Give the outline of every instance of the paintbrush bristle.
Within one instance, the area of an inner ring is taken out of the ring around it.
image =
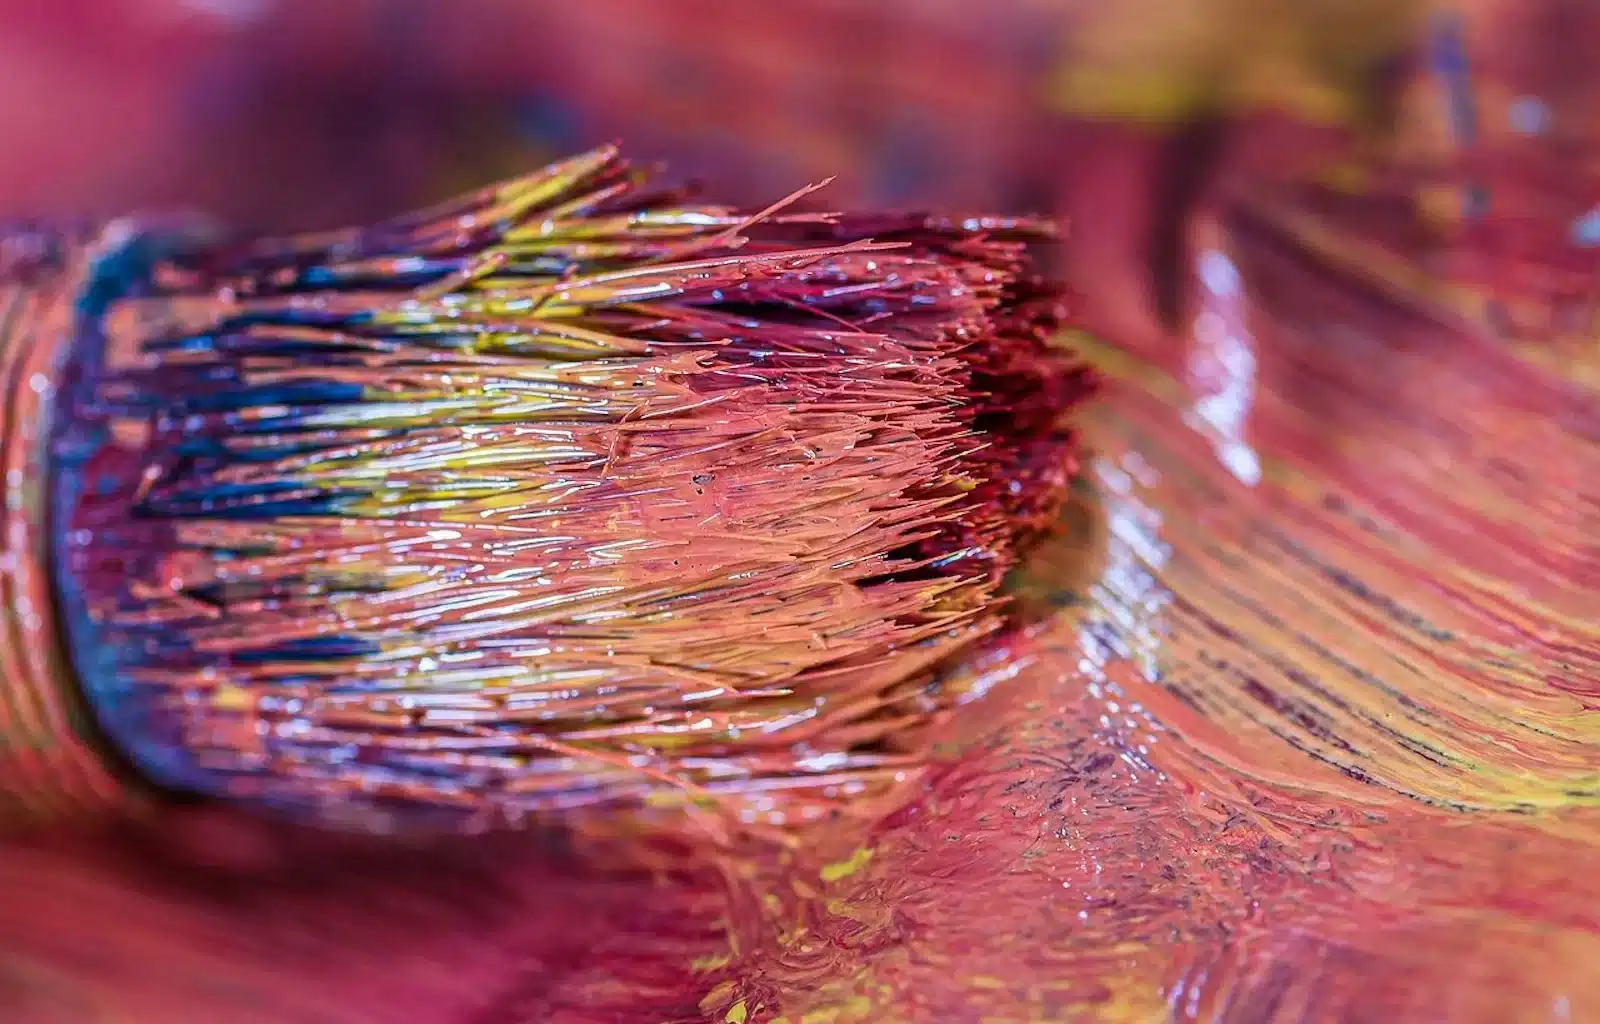
[[[574,806],[714,801],[758,822],[800,821],[907,777],[924,759],[916,727],[958,698],[940,689],[938,667],[1005,625],[1000,588],[1022,542],[1050,521],[1076,465],[1062,413],[1089,390],[1088,372],[1047,341],[1062,314],[1060,295],[1030,277],[1025,242],[1049,232],[1040,221],[786,214],[782,203],[755,216],[657,191],[607,147],[434,209],[375,227],[220,251],[167,294],[209,296],[204,318],[140,327],[144,363],[106,377],[83,416],[111,418],[138,449],[115,485],[85,494],[65,570],[78,582],[98,648],[115,654],[84,680],[113,737],[153,778],[216,796],[326,811],[355,806],[455,814],[479,823]]]

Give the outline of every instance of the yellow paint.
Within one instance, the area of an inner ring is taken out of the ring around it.
[[[212,706],[220,710],[235,711],[246,711],[254,707],[254,700],[248,692],[241,688],[230,685],[224,685],[217,688],[213,693],[211,699]]]
[[[699,1008],[704,1012],[709,1014],[713,1012],[714,1008],[722,1004],[733,994],[735,983],[731,980],[727,980],[720,983],[708,992],[699,1002]]]
[[[1356,126],[1373,120],[1371,80],[1386,59],[1402,52],[1415,38],[1422,0],[1300,0],[1294,3],[1260,0],[1124,0],[1119,4],[1099,5],[1074,24],[1063,64],[1048,86],[1055,107],[1075,115],[1168,124],[1197,115],[1274,109],[1305,120]]]
[[[745,1024],[748,1012],[745,1001],[741,999],[731,1007],[729,1009],[724,1016],[723,1020],[729,1024]]]
[[[794,944],[802,937],[809,933],[809,929],[803,925],[780,933],[777,940],[780,946],[789,946]]]
[[[873,855],[871,850],[865,847],[859,847],[847,859],[825,865],[820,872],[820,877],[824,882],[831,883],[856,873],[869,863]]]
[[[732,956],[728,953],[703,956],[695,959],[691,963],[691,970],[697,973],[706,973],[723,968],[731,962]]]
[[[825,902],[825,909],[832,915],[870,924],[871,916],[866,909],[853,904],[846,900],[831,898]]]

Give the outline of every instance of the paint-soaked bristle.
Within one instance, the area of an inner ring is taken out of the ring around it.
[[[759,822],[797,822],[878,793],[923,763],[922,724],[959,699],[938,682],[950,657],[1004,627],[1000,585],[1026,538],[1049,523],[1076,464],[1063,413],[1090,389],[1088,373],[1047,340],[1062,315],[1060,295],[1030,276],[1025,245],[1049,226],[1026,220],[746,213],[656,191],[608,147],[419,214],[361,230],[268,242],[214,257],[204,274],[212,312],[142,332],[145,365],[102,382],[97,403],[141,449],[135,464],[98,466],[126,485],[86,489],[69,558],[109,670],[85,681],[118,741],[152,776],[209,794],[339,813],[354,807],[444,812],[476,823],[577,806],[712,801]]]

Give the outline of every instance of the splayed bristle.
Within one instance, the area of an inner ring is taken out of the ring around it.
[[[140,327],[145,364],[104,380],[96,400],[140,452],[79,509],[72,562],[115,672],[86,681],[128,753],[168,782],[220,795],[307,806],[416,806],[498,819],[540,809],[690,798],[722,802],[762,821],[798,821],[913,772],[923,758],[915,726],[957,698],[939,689],[938,666],[1004,625],[997,596],[1022,540],[1049,520],[1075,467],[1062,413],[1088,391],[1088,374],[1047,342],[1062,313],[1059,295],[1027,276],[1026,241],[1049,230],[1035,221],[802,214],[779,203],[755,216],[656,192],[608,147],[419,214],[360,230],[273,241],[214,256],[186,288],[213,298],[206,311]]]

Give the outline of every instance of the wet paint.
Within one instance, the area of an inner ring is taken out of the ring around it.
[[[236,1020],[511,1022],[645,1020],[760,1022],[1343,1019],[1577,1021],[1600,1014],[1600,882],[1591,870],[1600,833],[1595,757],[1600,565],[1600,412],[1594,392],[1477,335],[1448,328],[1311,256],[1290,232],[1240,216],[1207,242],[1238,271],[1239,304],[1217,313],[1253,339],[1254,374],[1223,434],[1195,430],[1193,409],[1221,377],[1191,371],[1213,333],[1179,345],[1081,344],[1110,383],[1083,425],[1096,454],[1060,541],[1040,549],[1013,583],[1031,611],[1052,613],[962,669],[984,698],[958,715],[925,786],[883,819],[815,828],[796,851],[767,847],[715,856],[549,836],[496,837],[424,851],[335,849],[315,837],[296,837],[280,862],[241,876],[201,870],[157,841],[61,837],[11,844],[0,859],[0,934],[7,1019]],[[1247,444],[1261,466],[1253,486],[1228,465],[1217,439]]]
[[[76,307],[81,323],[52,336],[64,370],[38,378],[67,395],[54,422],[52,573],[78,685],[113,747],[150,783],[381,831],[521,825],[529,814],[605,806],[718,829],[779,829],[836,815],[864,816],[922,772],[922,730],[971,696],[941,678],[942,665],[1008,625],[997,593],[1020,548],[1051,521],[1077,465],[1067,414],[1092,388],[1093,376],[1050,338],[1065,312],[1064,295],[1030,274],[1027,243],[1053,235],[1047,221],[784,212],[815,187],[751,214],[646,187],[646,179],[608,146],[413,215],[346,232],[206,248],[194,226],[127,221],[106,229]]]

